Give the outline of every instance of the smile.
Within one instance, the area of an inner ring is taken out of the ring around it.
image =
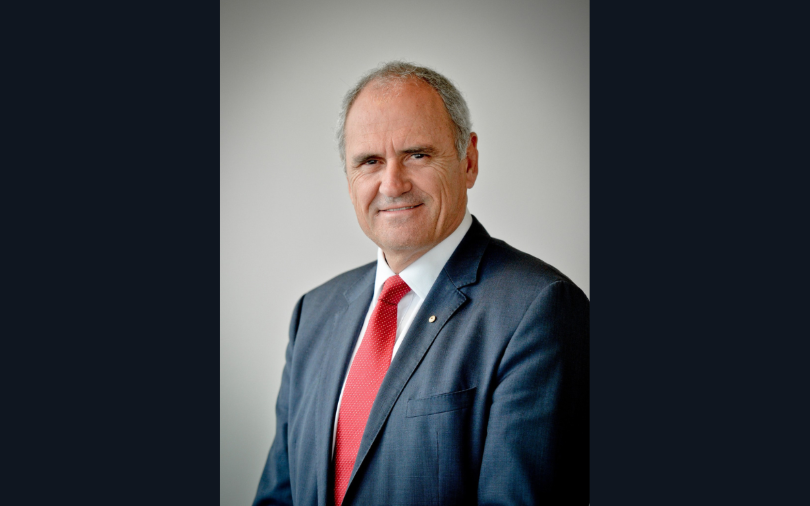
[[[423,204],[417,204],[417,205],[406,207],[396,208],[381,210],[381,212],[385,212],[402,211],[412,209],[421,205]]]

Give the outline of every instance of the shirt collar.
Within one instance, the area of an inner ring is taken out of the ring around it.
[[[424,300],[447,262],[471,226],[472,218],[468,208],[460,225],[446,238],[401,272],[400,276],[403,280],[420,299]],[[375,301],[378,297],[383,284],[390,277],[395,275],[386,262],[382,250],[378,248],[374,296]]]

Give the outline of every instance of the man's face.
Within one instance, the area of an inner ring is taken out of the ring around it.
[[[438,92],[421,81],[412,79],[382,87],[373,82],[361,91],[348,113],[345,125],[346,167],[349,192],[360,225],[365,234],[383,250],[390,265],[393,257],[406,260],[406,266],[447,237],[463,219],[467,202],[466,190],[473,187],[477,174],[477,137],[473,132],[465,157],[460,161],[455,148],[451,121]]]

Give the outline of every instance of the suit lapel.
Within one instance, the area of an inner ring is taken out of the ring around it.
[[[318,390],[319,394],[316,439],[316,454],[320,460],[316,465],[318,472],[317,482],[319,506],[326,506],[327,502],[331,502],[330,476],[332,453],[332,436],[335,411],[342,384],[351,355],[373,295],[373,283],[377,267],[373,266],[359,280],[344,293],[345,299],[343,307],[336,312],[327,353],[320,376]]]
[[[347,493],[347,499],[351,491],[354,478],[405,386],[440,331],[467,299],[459,289],[476,281],[479,264],[490,238],[483,226],[473,216],[473,224],[440,274],[414,319],[381,385],[369,416],[349,483]],[[437,317],[432,323],[427,319],[431,316]]]

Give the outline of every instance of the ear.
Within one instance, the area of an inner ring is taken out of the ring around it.
[[[472,132],[470,135],[470,140],[468,144],[466,156],[462,163],[465,163],[466,177],[466,185],[467,189],[473,188],[478,174],[478,155],[477,144],[478,138],[476,133]]]

